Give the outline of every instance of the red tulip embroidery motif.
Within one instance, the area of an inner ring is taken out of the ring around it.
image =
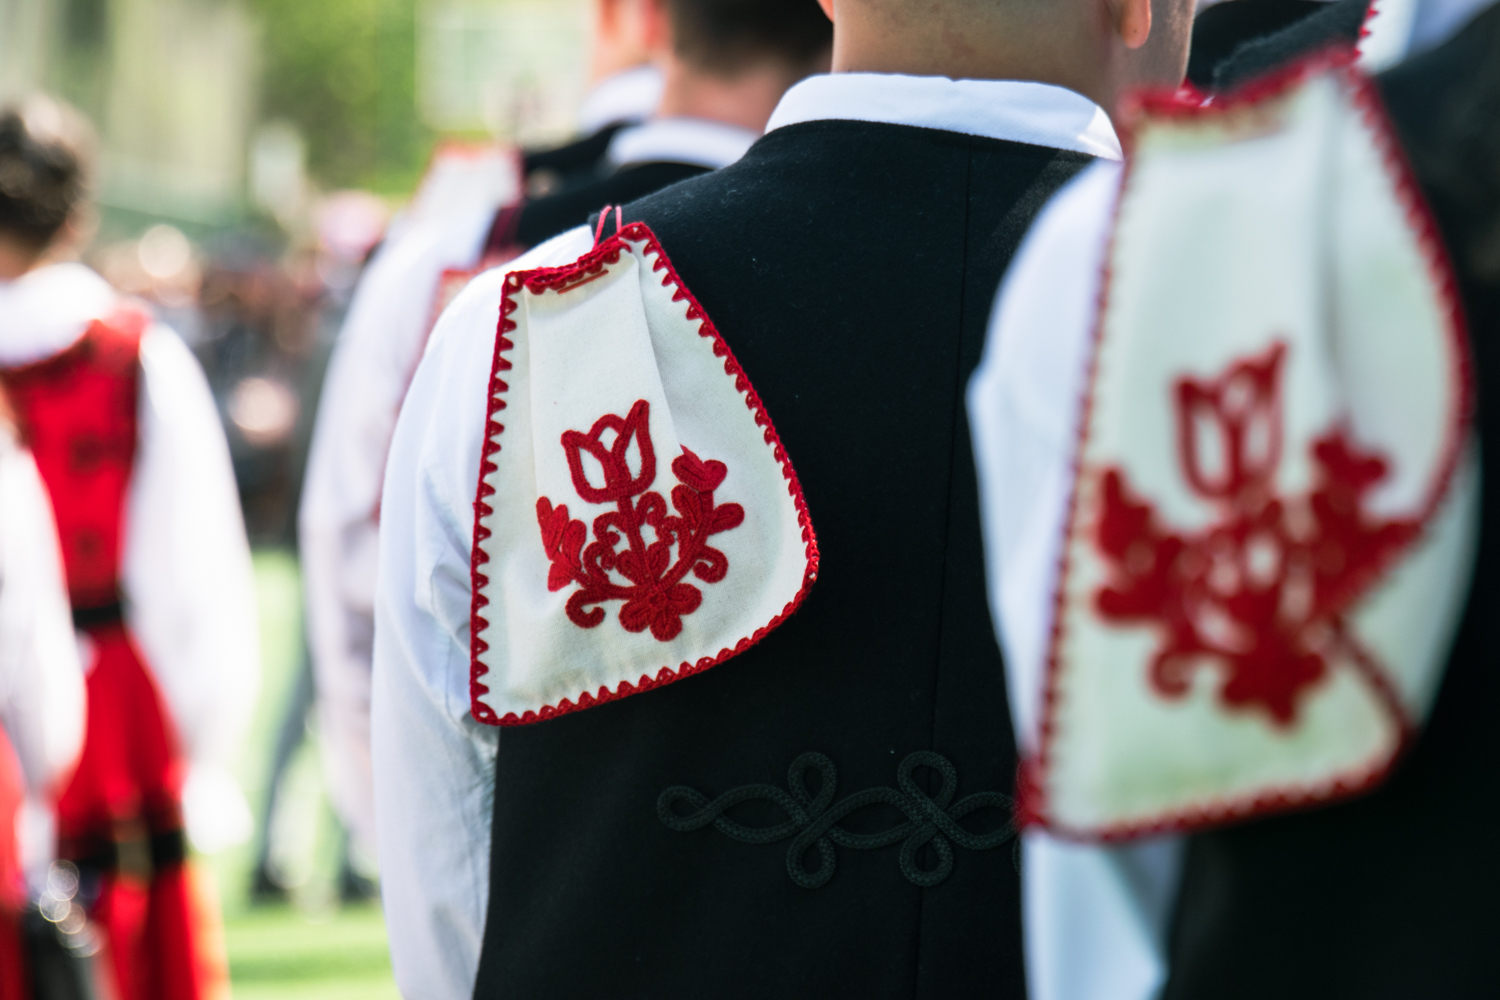
[[[1295,723],[1300,696],[1325,677],[1340,650],[1382,694],[1385,684],[1344,626],[1343,615],[1420,530],[1416,520],[1378,520],[1365,511],[1366,494],[1386,477],[1389,468],[1379,455],[1359,450],[1342,427],[1311,442],[1314,487],[1303,497],[1277,497],[1274,478],[1282,456],[1281,374],[1287,346],[1278,341],[1264,355],[1235,363],[1213,380],[1180,379],[1175,390],[1179,459],[1191,491],[1218,509],[1216,521],[1196,533],[1174,531],[1160,520],[1151,502],[1134,496],[1122,470],[1104,470],[1095,541],[1110,566],[1112,581],[1095,593],[1096,610],[1109,621],[1156,624],[1162,637],[1150,666],[1151,686],[1165,698],[1185,695],[1194,669],[1213,663],[1222,669],[1219,699],[1228,708],[1262,710],[1282,729]]]
[[[715,504],[714,493],[728,473],[723,462],[701,459],[686,447],[670,466],[679,483],[671,489],[672,515],[660,493],[650,491],[656,476],[656,458],[649,430],[649,402],[639,399],[624,418],[609,413],[599,418],[587,434],[567,430],[561,437],[575,490],[582,499],[593,504],[615,503],[617,508],[594,517],[591,543],[584,522],[571,518],[566,504],[554,506],[546,496],[537,501],[537,514],[545,551],[551,563],[548,579],[549,591],[580,585],[565,604],[568,618],[581,628],[596,628],[605,618],[605,610],[596,606],[610,600],[625,600],[617,616],[624,629],[637,633],[649,628],[656,640],[669,641],[682,632],[682,617],[698,609],[703,597],[697,587],[683,580],[690,573],[705,584],[723,580],[728,570],[727,556],[707,543],[710,536],[740,526],[745,510],[737,503]],[[602,468],[603,486],[595,486],[588,473]],[[636,452],[637,470],[631,471],[631,448]],[[653,540],[648,543],[643,533],[652,528]]]

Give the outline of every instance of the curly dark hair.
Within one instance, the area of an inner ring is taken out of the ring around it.
[[[0,110],[0,231],[36,250],[49,245],[87,194],[92,139],[86,124],[73,109],[51,98],[35,96]]]
[[[733,74],[751,62],[773,58],[797,69],[805,68],[832,45],[832,26],[814,0],[666,0],[674,31],[678,55],[694,66]]]

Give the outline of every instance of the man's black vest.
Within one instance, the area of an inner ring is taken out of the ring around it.
[[[537,724],[501,730],[496,778],[490,907],[475,997],[511,1000],[752,998],[1018,1000],[1024,996],[1018,877],[997,794],[1012,791],[1016,759],[999,653],[988,613],[976,485],[963,399],[1002,272],[1036,212],[1088,156],[922,128],[840,121],[786,126],[761,139],[741,162],[627,207],[625,221],[646,221],[751,378],[799,475],[821,552],[820,576],[800,610],[758,645],[710,671],[653,691]],[[664,790],[689,787],[708,800],[744,788],[726,823],[687,831],[658,812]],[[843,818],[799,850],[785,805],[804,792],[803,812]],[[976,793],[992,793],[947,834],[932,835],[934,815]],[[780,826],[753,844],[745,830]]]
[[[1432,718],[1414,751],[1388,783],[1373,795],[1347,804],[1192,837],[1175,924],[1167,1000],[1411,1000],[1418,997],[1446,1000],[1500,996],[1500,841],[1500,488],[1500,304],[1500,7],[1493,7],[1453,41],[1382,76],[1379,84],[1455,263],[1468,322],[1477,379],[1484,491],[1477,565],[1466,608]]]

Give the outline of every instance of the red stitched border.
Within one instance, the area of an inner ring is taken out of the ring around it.
[[[1367,792],[1381,784],[1412,741],[1415,730],[1401,712],[1396,721],[1401,735],[1384,759],[1317,783],[1291,785],[1233,798],[1198,808],[1173,810],[1145,819],[1087,830],[1069,827],[1047,818],[1046,779],[1060,698],[1058,680],[1066,579],[1070,570],[1069,550],[1076,523],[1083,447],[1090,427],[1099,350],[1112,276],[1115,233],[1128,185],[1132,159],[1127,157],[1106,254],[1075,454],[1064,541],[1060,557],[1045,678],[1039,751],[1022,762],[1018,785],[1018,820],[1024,825],[1041,825],[1062,838],[1089,841],[1121,841],[1154,834],[1183,833],[1324,804]],[[1136,100],[1132,120],[1121,132],[1128,151],[1134,148],[1133,138],[1143,118],[1205,118],[1240,111],[1279,98],[1315,74],[1327,71],[1339,75],[1372,131],[1377,145],[1448,313],[1453,378],[1459,393],[1450,435],[1419,519],[1425,524],[1446,499],[1472,425],[1475,392],[1467,326],[1450,257],[1409,162],[1398,141],[1373,82],[1354,67],[1355,55],[1340,47],[1308,58],[1256,81],[1207,105],[1179,92],[1148,94]],[[1380,669],[1370,661],[1362,669]]]
[[[707,670],[745,651],[776,628],[799,607],[816,578],[820,559],[816,539],[799,481],[768,413],[736,358],[701,305],[684,284],[652,231],[644,223],[636,222],[627,225],[571,265],[511,273],[506,276],[490,379],[490,392],[475,508],[474,539],[471,560],[471,710],[476,720],[489,725],[512,726],[530,724],[656,688]],[[481,521],[494,511],[484,500],[495,491],[484,481],[497,467],[490,457],[501,449],[496,439],[505,428],[493,418],[506,405],[500,397],[509,388],[499,375],[513,366],[502,355],[515,345],[504,335],[517,328],[510,316],[518,306],[515,295],[523,286],[535,293],[593,274],[618,261],[628,241],[645,241],[644,255],[656,254],[652,272],[665,270],[662,286],[676,285],[673,301],[687,301],[686,319],[700,319],[699,336],[713,339],[713,355],[724,358],[724,372],[734,378],[736,391],[742,393],[757,425],[765,426],[764,438],[780,465],[799,516],[807,561],[801,588],[776,618],[716,656],[681,663],[676,670],[663,665],[654,676],[643,674],[637,684],[622,680],[614,691],[602,685],[597,694],[584,691],[575,702],[568,699],[519,716],[512,712],[501,718],[479,698],[490,689],[481,680],[488,671],[478,657],[489,648],[479,634],[490,625],[480,612],[488,602],[479,591],[489,581],[480,569],[489,558],[480,545],[490,534]]]

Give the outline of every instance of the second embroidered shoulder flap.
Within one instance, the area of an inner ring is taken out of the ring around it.
[[[1211,106],[1150,104],[1137,126],[1121,195],[1075,455],[1077,479],[1058,582],[1039,751],[1026,763],[1023,802],[1028,818],[1065,834],[1096,840],[1200,828],[1336,799],[1378,785],[1421,724],[1433,699],[1467,581],[1477,486],[1468,449],[1471,394],[1465,337],[1445,257],[1368,81],[1349,68],[1312,64]]]

